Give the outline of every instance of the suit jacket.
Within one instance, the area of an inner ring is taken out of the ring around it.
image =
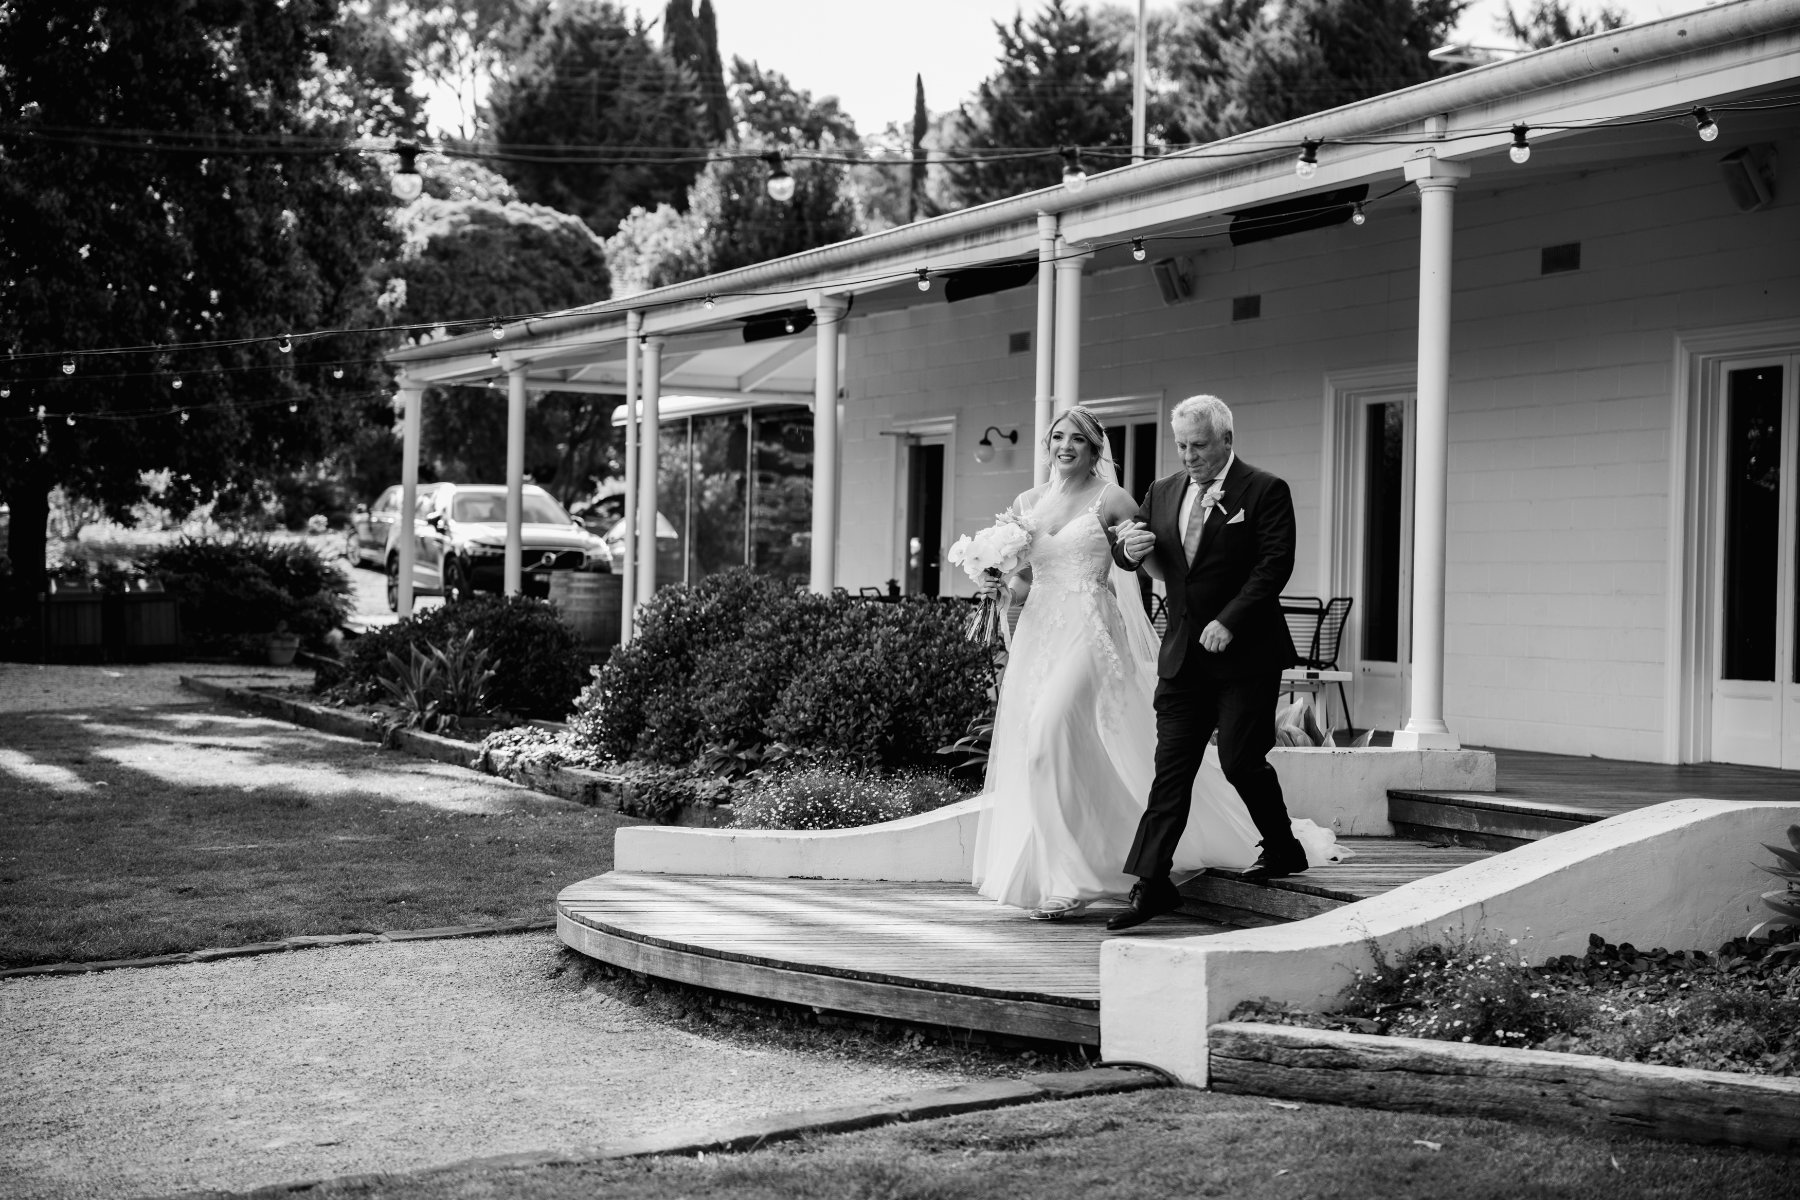
[[[1188,479],[1185,471],[1154,482],[1138,513],[1157,539],[1151,555],[1165,579],[1168,621],[1159,656],[1159,676],[1172,679],[1190,654],[1203,656],[1208,673],[1223,678],[1285,669],[1295,663],[1295,649],[1278,601],[1291,575],[1295,560],[1296,526],[1290,490],[1284,481],[1237,458],[1225,475],[1220,500],[1208,517],[1193,565],[1186,563],[1178,517]],[[1204,650],[1198,642],[1201,631],[1215,618],[1234,635],[1231,644],[1218,655]],[[1114,543],[1115,561],[1128,570],[1134,567]]]

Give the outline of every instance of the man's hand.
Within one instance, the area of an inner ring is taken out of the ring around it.
[[[1143,522],[1133,519],[1129,519],[1118,524],[1114,529],[1115,536],[1124,554],[1134,563],[1141,563],[1151,552],[1156,541],[1155,536]]]
[[[1213,653],[1221,653],[1231,644],[1234,634],[1217,620],[1213,620],[1203,630],[1200,636],[1200,644],[1207,651]]]

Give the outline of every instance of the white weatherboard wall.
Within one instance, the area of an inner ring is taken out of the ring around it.
[[[1782,843],[1784,828],[1800,819],[1800,804],[1678,799],[1550,837],[1297,923],[1181,939],[1109,938],[1101,952],[1101,1054],[1111,1060],[1151,1062],[1197,1087],[1207,1083],[1207,1031],[1245,1001],[1266,998],[1314,1011],[1327,1009],[1358,970],[1372,965],[1371,942],[1391,957],[1427,942],[1488,944],[1516,952],[1532,964],[1563,953],[1584,953],[1590,932],[1614,943],[1709,951],[1762,920],[1760,897],[1769,879],[1754,868],[1759,842]]]
[[[1668,493],[1676,337],[1800,313],[1800,226],[1790,199],[1758,213],[1737,213],[1718,177],[1716,145],[1583,175],[1488,167],[1460,187],[1456,207],[1445,716],[1463,743],[1646,760],[1663,757],[1669,557],[1681,552]],[[1189,303],[1164,307],[1146,267],[1103,270],[1086,277],[1082,396],[1217,393],[1233,405],[1242,455],[1291,482],[1301,534],[1291,592],[1318,594],[1335,590],[1319,576],[1328,498],[1322,495],[1324,382],[1336,373],[1386,369],[1409,373],[1416,345],[1417,210],[1410,190],[1370,205],[1367,226],[1344,225],[1244,247],[1221,244],[1195,256],[1197,295]],[[899,450],[881,431],[929,416],[956,418],[952,537],[979,528],[1031,481],[1032,355],[1007,353],[1007,334],[1034,328],[1034,290],[855,319],[851,330],[840,585],[881,584],[898,569]],[[969,454],[986,424],[1021,429],[1021,444],[978,466]],[[1580,271],[1541,276],[1541,247],[1579,241]],[[1800,196],[1800,141],[1780,143],[1778,196]],[[1260,294],[1262,318],[1232,323],[1232,296]]]

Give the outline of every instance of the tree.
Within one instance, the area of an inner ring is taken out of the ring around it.
[[[651,42],[642,21],[631,25],[617,4],[588,0],[541,0],[516,25],[519,48],[491,93],[490,110],[493,133],[503,156],[500,167],[525,200],[581,216],[596,232],[607,236],[634,206],[684,202],[685,189],[697,177],[708,140],[698,81]]]
[[[507,318],[568,308],[606,296],[609,276],[600,241],[580,218],[522,201],[502,177],[472,162],[452,159],[423,165],[425,195],[402,213],[403,246],[397,259],[382,272],[395,319],[407,323]],[[567,502],[587,493],[594,477],[609,474],[604,456],[614,398],[552,393],[528,399],[526,468],[533,478]],[[421,470],[427,477],[497,483],[505,477],[506,407],[503,394],[487,387],[431,389],[424,402]]]
[[[961,204],[974,205],[1052,185],[1061,179],[1062,164],[1054,152],[1065,145],[1087,148],[1120,147],[1128,156],[1131,128],[1132,93],[1130,63],[1122,44],[1084,9],[1071,9],[1065,0],[1051,0],[1029,21],[1021,12],[1009,23],[995,22],[1002,46],[997,71],[980,84],[974,97],[962,105],[945,151],[950,154],[987,156],[981,161],[947,166]]]
[[[453,99],[458,114],[456,127],[445,132],[466,142],[481,134],[483,104],[505,50],[504,32],[517,15],[520,0],[363,0],[371,19],[389,30],[403,52],[410,74]]]
[[[0,279],[0,342],[9,354],[10,397],[0,401],[0,495],[12,508],[8,546],[16,593],[27,599],[43,587],[48,494],[58,485],[121,518],[152,492],[146,473],[161,471],[168,482],[157,501],[179,515],[202,501],[264,497],[276,472],[319,458],[382,406],[378,335],[298,337],[285,355],[275,345],[283,334],[371,325],[376,318],[370,266],[392,251],[391,198],[377,164],[331,144],[360,131],[393,132],[407,102],[356,75],[371,30],[342,20],[337,0],[247,0],[234,4],[104,4],[89,0],[35,0],[31,5],[0,5],[0,109],[13,122],[0,131],[0,243],[8,248]],[[120,139],[111,129],[155,129],[157,139]],[[119,354],[101,352],[112,347],[167,347]]]
[[[1508,2],[1504,13],[1495,22],[1495,28],[1530,49],[1540,49],[1620,27],[1626,24],[1626,16],[1621,10],[1603,4],[1591,14],[1576,11],[1561,0],[1533,0],[1528,9],[1521,14]]]
[[[1429,59],[1429,50],[1443,42],[1468,0],[1183,0],[1168,34],[1154,42],[1159,71],[1175,88],[1165,134],[1171,142],[1202,143],[1347,104],[1437,77],[1448,70]]]
[[[908,206],[908,223],[928,214],[926,199],[928,156],[925,140],[930,128],[930,118],[925,101],[922,74],[915,74],[914,109],[911,126],[910,149],[912,164],[909,171]]]
[[[708,127],[714,143],[722,143],[730,136],[732,124],[731,107],[718,40],[717,23],[712,0],[701,0],[697,20],[703,51],[702,61],[696,69],[706,110]]]

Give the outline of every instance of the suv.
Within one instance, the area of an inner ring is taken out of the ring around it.
[[[503,585],[506,532],[506,490],[504,486],[442,484],[420,505],[415,527],[414,594],[440,594],[453,603],[477,590],[499,592]],[[611,570],[612,556],[604,540],[586,531],[542,488],[529,484],[523,489],[522,588],[527,595],[547,597],[551,570]],[[399,558],[399,523],[391,527],[384,552],[389,609],[398,608]]]
[[[398,519],[403,487],[397,484],[386,488],[372,504],[358,504],[352,513],[351,528],[346,540],[347,555],[353,565],[360,566],[370,565],[378,566],[382,563],[389,532]],[[421,514],[429,503],[431,493],[440,485],[433,483],[417,484],[416,505]]]

